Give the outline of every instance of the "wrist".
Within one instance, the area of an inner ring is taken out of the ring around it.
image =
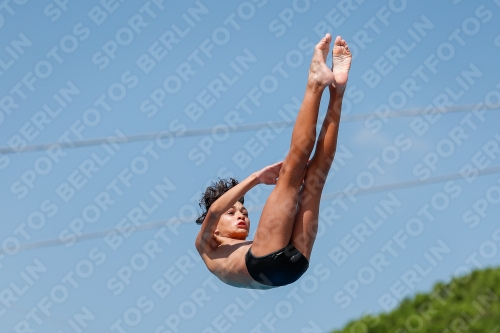
[[[249,178],[251,178],[251,183],[253,186],[257,185],[261,183],[258,175],[256,171],[255,173],[252,173]]]

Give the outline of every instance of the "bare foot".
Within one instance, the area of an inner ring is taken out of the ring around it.
[[[309,72],[308,84],[313,88],[318,88],[323,89],[327,86],[331,84],[335,81],[334,73],[326,66],[326,60],[329,50],[330,43],[332,39],[331,34],[326,34],[315,47],[315,49],[310,67]]]
[[[334,82],[331,83],[333,87],[340,91],[344,91],[348,78],[348,74],[350,67],[352,59],[352,55],[345,40],[338,36],[337,36],[334,42],[334,46],[332,52],[332,69],[334,76]]]

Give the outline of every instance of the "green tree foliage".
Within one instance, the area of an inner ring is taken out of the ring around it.
[[[366,316],[358,320],[348,323],[345,328],[332,333],[417,333],[421,332],[432,333],[463,333],[467,332],[482,333],[500,333],[500,268],[491,269],[477,270],[466,276],[454,279],[447,284],[437,283],[431,292],[426,294],[417,294],[411,299],[404,299],[399,306],[390,312],[374,316]]]

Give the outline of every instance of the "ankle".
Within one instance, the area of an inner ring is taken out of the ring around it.
[[[327,87],[329,87],[330,94],[332,97],[339,98],[343,98],[344,93],[346,89],[346,85],[338,86],[337,87],[332,84],[331,84]]]
[[[326,85],[322,84],[317,80],[316,80],[313,78],[309,77],[307,84],[307,89],[313,93],[322,93],[323,91],[326,87]]]

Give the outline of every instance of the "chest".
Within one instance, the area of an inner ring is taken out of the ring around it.
[[[222,278],[240,274],[248,274],[247,271],[245,261],[245,256],[248,251],[250,244],[238,244],[238,246],[223,246],[219,247],[213,252],[213,256],[211,256],[210,265],[209,269],[216,275]]]

